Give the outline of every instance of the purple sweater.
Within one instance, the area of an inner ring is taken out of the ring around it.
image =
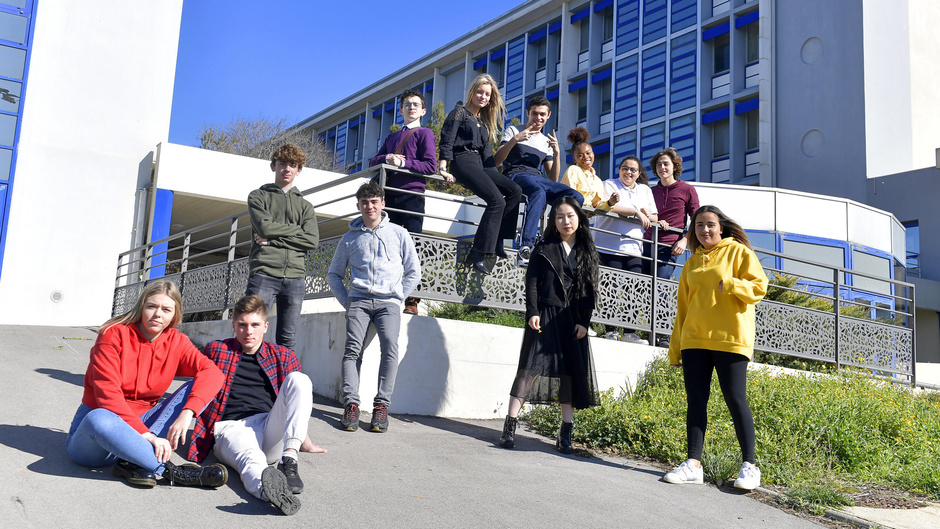
[[[434,174],[437,170],[437,164],[434,134],[431,129],[419,126],[399,152],[406,157],[404,169],[423,174]],[[387,186],[418,192],[425,192],[425,178],[397,172],[389,172],[387,178]],[[375,157],[371,158],[369,163],[371,167],[385,162],[387,154],[395,153],[403,137],[410,129],[403,128],[388,135]]]
[[[685,229],[687,225],[687,217],[690,218],[699,207],[699,200],[694,187],[682,180],[678,180],[668,187],[661,182],[651,188],[654,199],[658,212],[658,219],[666,221],[670,227]],[[660,230],[659,243],[673,244],[681,238],[680,234],[669,231]],[[652,233],[651,229],[646,231],[644,237],[649,239]]]

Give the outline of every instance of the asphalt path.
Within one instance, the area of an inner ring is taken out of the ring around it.
[[[393,402],[388,433],[346,432],[337,427],[342,408],[317,396],[308,429],[312,439],[329,450],[326,454],[300,454],[300,472],[306,484],[300,512],[289,518],[247,493],[233,472],[228,484],[215,490],[172,487],[162,482],[153,489],[137,489],[111,475],[110,468],[91,469],[71,463],[64,451],[67,429],[81,398],[83,376],[95,335],[92,329],[61,327],[0,326],[0,514],[0,527],[172,527],[176,528],[285,527],[513,527],[522,528],[583,527],[796,529],[821,526],[778,510],[734,489],[711,486],[680,486],[663,483],[661,470],[627,458],[590,455],[560,455],[551,440],[520,429],[514,451],[497,447],[502,421],[449,419],[395,414]],[[173,459],[182,463],[181,449]],[[370,395],[372,388],[362,388],[363,395]]]

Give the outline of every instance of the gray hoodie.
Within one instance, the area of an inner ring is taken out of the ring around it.
[[[413,240],[405,229],[390,222],[387,213],[383,211],[381,221],[375,229],[366,228],[360,215],[349,223],[350,231],[343,236],[336,248],[327,277],[330,287],[338,301],[348,309],[350,299],[371,299],[394,302],[401,306],[405,298],[415,290],[419,283],[421,272]],[[343,281],[347,268],[352,273],[348,291]]]

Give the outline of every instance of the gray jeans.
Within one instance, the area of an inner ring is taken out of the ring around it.
[[[343,404],[360,404],[359,387],[359,378],[363,352],[367,342],[367,334],[371,322],[374,326],[380,343],[381,356],[378,377],[378,391],[373,401],[374,405],[389,405],[394,386],[398,368],[398,342],[401,319],[399,305],[393,302],[385,302],[368,299],[353,299],[349,303],[346,315],[346,341],[342,364],[342,392]]]

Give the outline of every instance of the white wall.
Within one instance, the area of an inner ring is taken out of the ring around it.
[[[149,177],[149,163],[140,164],[168,133],[182,5],[182,0],[119,2],[100,0],[62,0],[40,3],[36,17],[16,169],[0,287],[0,322],[7,324],[98,325],[110,315],[117,253],[127,249],[130,239],[138,178]],[[49,299],[52,291],[61,291],[62,299],[57,303]]]
[[[523,330],[496,325],[403,315],[399,343],[400,364],[391,406],[392,412],[455,418],[498,418],[506,415],[510,388],[516,372]],[[341,399],[340,365],[345,343],[345,312],[340,312],[304,313],[296,336],[297,352],[303,371],[312,379],[315,393],[337,401]],[[627,387],[634,387],[637,377],[656,354],[663,354],[663,349],[593,338],[591,342],[599,390],[614,389],[616,393]],[[377,388],[379,351],[378,339],[374,339],[367,346],[362,361],[359,391],[363,410],[369,411]],[[230,320],[184,324],[183,331],[200,347],[212,340],[233,337]],[[267,339],[272,340],[277,319],[271,318]]]

